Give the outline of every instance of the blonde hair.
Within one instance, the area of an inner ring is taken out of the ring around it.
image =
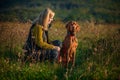
[[[47,8],[45,10],[41,12],[39,16],[33,21],[33,24],[38,24],[42,25],[45,30],[48,30],[48,24],[49,18],[54,17],[55,14],[51,9]]]

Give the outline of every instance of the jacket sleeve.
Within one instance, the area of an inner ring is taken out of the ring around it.
[[[41,26],[39,25],[36,26],[35,35],[35,41],[38,46],[45,49],[53,49],[55,47],[53,45],[49,44],[48,43],[43,41],[43,31]]]

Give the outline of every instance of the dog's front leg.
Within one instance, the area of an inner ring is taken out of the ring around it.
[[[75,58],[76,52],[74,52],[73,56],[73,60],[72,67],[74,67],[75,63]]]
[[[68,52],[65,57],[66,57],[66,62],[65,60],[66,64],[65,62],[66,71],[65,76],[67,80],[68,80],[68,65],[69,61],[68,58],[69,60]]]
[[[69,53],[67,53],[66,58],[66,67],[68,70],[69,58]]]
[[[72,66],[70,70],[70,74],[71,73],[75,64],[75,52],[73,52],[72,57],[73,55]]]

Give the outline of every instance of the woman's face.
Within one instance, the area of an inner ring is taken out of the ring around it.
[[[53,16],[51,16],[50,18],[49,16],[48,24],[50,24],[53,20]]]

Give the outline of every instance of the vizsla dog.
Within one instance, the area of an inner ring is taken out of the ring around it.
[[[76,49],[78,45],[78,41],[76,37],[76,31],[77,33],[80,29],[80,28],[79,24],[75,21],[71,21],[69,22],[68,22],[66,26],[67,32],[67,34],[63,42],[59,57],[59,62],[63,62],[62,63],[67,69],[68,67],[69,62],[72,62],[72,65],[71,70],[73,66],[74,66],[75,62]]]

